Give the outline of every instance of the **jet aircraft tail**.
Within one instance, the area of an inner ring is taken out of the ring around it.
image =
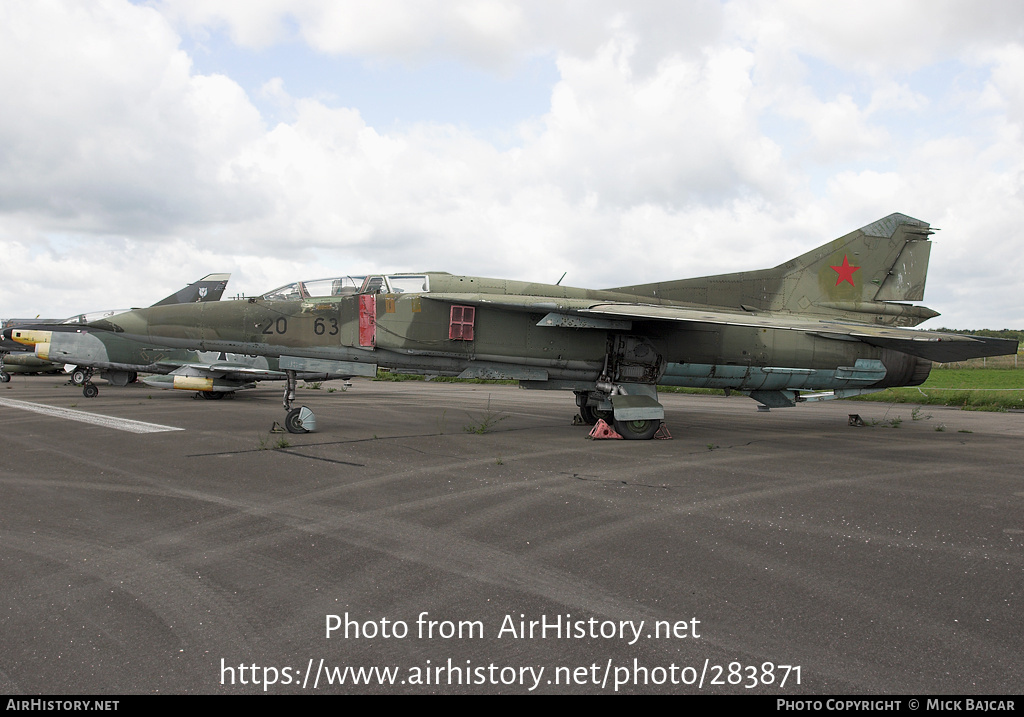
[[[30,347],[44,344],[44,348],[36,350],[36,355],[42,357],[47,351],[53,332],[71,332],[80,333],[84,324],[94,324],[99,328],[105,328],[105,320],[132,309],[116,309],[76,315],[55,323],[27,322],[23,325],[14,325],[13,320],[8,322],[0,333],[5,343],[3,349],[8,350],[6,342],[10,341]],[[158,302],[152,306],[211,301],[218,301],[224,292],[231,275],[227,273],[217,273],[208,275],[190,284]]]
[[[746,309],[752,312],[765,311],[834,316],[892,326],[914,326],[939,314],[930,309],[906,303],[923,299],[931,245],[929,237],[933,232],[927,223],[899,213],[894,213],[771,269],[620,288],[612,290],[697,304]]]
[[[210,274],[152,305],[156,306],[220,300],[230,278],[230,273]]]

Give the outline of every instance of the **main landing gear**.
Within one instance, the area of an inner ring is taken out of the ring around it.
[[[99,395],[99,390],[97,386],[90,381],[93,375],[93,369],[76,368],[71,374],[70,382],[74,385],[83,387],[83,396],[86,398],[93,398]]]
[[[296,372],[292,370],[286,370],[286,384],[283,405],[287,412],[284,425],[288,432],[297,434],[310,432],[316,430],[316,423],[315,414],[305,405],[294,409],[291,402],[295,400],[295,393],[297,382]]]
[[[71,374],[71,383],[78,386],[84,385],[91,380],[92,372],[91,370],[76,368]]]
[[[602,420],[613,427],[622,438],[633,440],[646,440],[655,437],[664,420],[664,409],[657,399],[656,380],[664,373],[666,362],[656,346],[646,337],[623,334],[613,334],[608,337],[608,345],[603,368],[591,390],[576,390],[576,401],[582,420],[592,426]]]
[[[576,391],[576,402],[579,408],[581,417],[585,423],[592,426],[597,424],[600,419],[611,425],[622,438],[629,440],[647,440],[655,437],[663,423],[664,411],[655,398],[657,392],[653,389],[631,389],[641,391],[631,395],[624,392],[623,387],[614,387],[611,392],[595,391]]]
[[[613,419],[613,424],[616,430],[624,439],[643,440],[648,440],[654,437],[661,425],[663,421],[654,419],[643,420],[621,421]]]
[[[609,410],[602,410],[594,406],[588,404],[588,392],[575,391],[576,401],[580,411],[580,416],[587,425],[594,426],[599,420],[603,420],[607,423],[611,423],[613,419],[613,412]]]
[[[197,391],[194,398],[199,398],[205,400],[220,400],[224,398],[225,392],[219,391]]]

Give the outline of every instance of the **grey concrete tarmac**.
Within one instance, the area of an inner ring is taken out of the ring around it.
[[[139,434],[0,404],[0,694],[255,693],[643,693],[985,695],[1019,694],[1024,680],[1024,634],[1020,619],[1024,582],[1024,415],[838,401],[760,413],[750,399],[663,394],[672,441],[591,441],[573,421],[573,395],[503,386],[355,381],[349,390],[300,389],[300,401],[317,411],[318,432],[299,436],[268,432],[283,416],[280,388],[269,384],[222,401],[196,401],[183,392],[101,385],[91,401],[56,377],[19,377],[0,387],[0,398],[185,429]],[[384,668],[362,683],[348,668]],[[869,425],[849,427],[849,413],[859,413]]]

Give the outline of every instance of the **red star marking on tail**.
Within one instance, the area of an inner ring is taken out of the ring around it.
[[[853,273],[861,268],[859,267],[849,265],[848,256],[844,255],[843,263],[839,266],[831,266],[831,268],[837,272],[838,276],[836,282],[836,286],[839,286],[843,281],[848,282],[851,286],[855,286],[853,279]]]

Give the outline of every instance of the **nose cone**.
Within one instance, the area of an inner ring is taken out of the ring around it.
[[[17,343],[32,347],[40,343],[49,343],[52,333],[51,331],[47,331],[26,329],[15,328],[5,329],[3,333],[4,338],[9,338]]]

